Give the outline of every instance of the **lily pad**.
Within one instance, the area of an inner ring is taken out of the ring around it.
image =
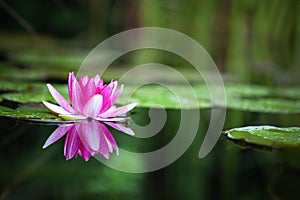
[[[120,105],[128,104],[130,102],[137,102],[139,107],[163,107],[167,109],[200,109],[216,107],[225,107],[216,103],[212,106],[210,94],[205,84],[197,84],[192,86],[192,91],[181,85],[169,85],[168,87],[174,91],[172,91],[165,87],[158,85],[148,85],[140,87],[131,84],[125,86],[123,93],[117,102]],[[298,96],[298,92],[300,88],[295,87],[287,88],[272,89],[267,87],[257,86],[238,85],[238,87],[234,85],[226,85],[225,88],[227,96],[227,108],[232,109],[246,111],[268,113],[300,113],[300,102]],[[55,103],[48,90],[45,83],[22,83],[0,82],[0,91],[5,93],[1,95],[3,99],[19,103],[50,101]],[[58,84],[53,86],[68,100],[68,92],[66,84]],[[178,99],[179,96],[181,100],[181,105]],[[9,92],[14,91],[13,94]]]
[[[10,55],[10,58],[16,62],[25,65],[32,67],[49,66],[62,70],[62,69],[69,70],[76,70],[75,66],[80,66],[81,63],[87,54],[86,52],[72,52],[67,53],[64,51],[60,52],[52,53],[45,51],[46,52],[41,51],[39,52],[33,51],[35,52],[29,52],[15,53]]]
[[[18,91],[26,91],[27,89],[27,84],[25,83],[21,83],[11,82],[1,81],[0,84],[0,91],[3,92]]]
[[[273,91],[270,87],[253,85],[234,84],[227,84],[226,87],[226,94],[231,97],[242,97],[246,98],[262,97],[271,96]]]
[[[133,102],[137,102],[139,107],[156,107],[160,108],[161,107],[169,109],[181,109],[179,108],[187,109],[210,108],[211,106],[208,92],[203,92],[203,90],[198,90],[198,93],[195,89],[195,94],[189,92],[188,88],[179,85],[177,86],[172,86],[168,88],[157,85],[147,85],[134,90],[135,86],[125,86],[124,91],[121,96],[117,102],[119,104],[127,104],[128,101]]]
[[[45,83],[22,83],[4,82],[0,82],[0,91],[5,93],[0,96],[0,97],[6,100],[19,103],[39,102],[44,101],[49,101],[54,102],[54,100],[48,90]],[[54,85],[53,85],[61,94],[67,98],[68,96],[67,85],[64,85],[56,84]]]
[[[44,100],[48,101],[52,101],[53,98],[52,98],[50,94],[36,93],[9,93],[7,94],[3,94],[2,97],[7,100],[16,102],[21,103],[36,102],[40,102]]]
[[[38,119],[41,118],[50,119],[54,119],[58,117],[54,115],[46,109],[42,108],[29,107],[25,106],[24,107],[20,107],[16,109],[15,110],[16,113],[18,113],[18,116],[24,118],[34,118]]]
[[[225,133],[228,138],[240,144],[243,143],[251,145],[255,145],[268,147],[275,148],[283,148],[300,147],[300,127],[291,127],[283,128],[272,126],[249,126],[247,127],[236,128],[226,131]]]
[[[260,97],[269,98],[273,98],[292,99],[300,99],[300,88],[295,86],[284,87],[280,87],[276,88],[258,85],[235,84],[227,84],[226,87],[226,92],[227,96],[232,97],[247,98],[252,99],[256,99]]]
[[[283,99],[278,99],[272,98],[274,99],[264,98],[253,99],[241,98],[229,98],[227,101],[227,108],[238,110],[257,112],[268,113],[300,113],[300,101],[295,100]]]
[[[126,87],[118,103],[121,104],[126,104],[130,98],[132,101],[137,102],[139,107],[156,107],[158,104],[165,108],[174,109],[181,109],[179,108],[188,109],[206,108],[219,107],[224,107],[218,104],[211,105],[211,97],[207,87],[203,84],[193,85],[193,90],[195,93],[197,101],[193,101],[194,97],[192,93],[188,92],[186,87],[178,85],[173,93],[161,86],[155,85],[150,85],[138,88],[131,95],[128,91],[132,91],[132,86]],[[283,96],[279,97],[276,92],[272,92],[271,88],[256,86],[244,86],[239,89],[233,85],[225,86],[227,98],[227,108],[232,109],[246,111],[268,113],[300,113],[300,102],[296,97],[295,99],[290,96],[295,97],[296,92],[284,93],[288,96]],[[181,97],[184,103],[180,105],[177,96]],[[289,87],[285,89],[289,92]],[[272,98],[268,97],[272,95]]]
[[[8,117],[14,119],[22,120],[31,122],[36,123],[58,124],[62,124],[61,123],[65,124],[75,122],[73,121],[65,121],[63,120],[59,117],[51,113],[48,109],[44,108],[40,108],[24,106],[20,107],[16,109],[15,110],[7,107],[1,106],[0,107],[0,117]]]
[[[1,70],[0,78],[2,79],[9,80],[14,79],[12,80],[34,81],[38,81],[36,80],[42,81],[47,79],[64,80],[66,79],[66,75],[70,70],[64,69],[66,70],[51,68],[44,67],[34,68],[18,68],[4,64],[0,64]]]
[[[10,116],[11,114],[14,110],[10,108],[2,106],[0,106],[0,116]]]

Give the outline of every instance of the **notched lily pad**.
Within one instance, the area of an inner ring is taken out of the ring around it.
[[[300,127],[291,127],[283,128],[271,126],[249,126],[247,127],[236,128],[226,131],[225,133],[228,139],[232,140],[239,144],[243,144],[243,146],[252,146],[272,149],[293,148],[300,148]]]

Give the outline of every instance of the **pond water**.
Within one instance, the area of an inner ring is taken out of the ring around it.
[[[210,109],[202,110],[198,133],[192,144],[180,158],[168,166],[157,171],[145,173],[129,173],[118,171],[109,167],[92,157],[87,163],[80,157],[66,161],[63,152],[63,138],[46,149],[42,149],[43,144],[56,127],[52,125],[41,125],[15,121],[5,118],[1,118],[0,151],[1,162],[0,167],[1,172],[0,185],[0,199],[130,199],[255,199],[294,199],[300,188],[300,151],[296,149],[290,149],[282,151],[247,148],[242,147],[229,140],[222,134],[212,151],[203,160],[198,157],[199,150],[206,132],[210,117]],[[167,110],[167,119],[162,131],[148,138],[137,138],[123,134],[115,130],[110,129],[118,144],[119,148],[134,152],[148,152],[156,150],[166,145],[175,137],[180,121],[180,110]],[[224,130],[247,125],[273,124],[279,126],[293,126],[297,121],[300,115],[291,115],[261,114],[228,110]],[[132,120],[139,125],[145,125],[149,123],[148,109],[136,108],[132,115]],[[111,160],[118,159],[125,165],[139,165],[141,161],[127,157],[120,152],[120,156],[112,156]]]

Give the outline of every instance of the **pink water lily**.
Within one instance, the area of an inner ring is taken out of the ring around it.
[[[71,106],[68,102],[51,84],[47,84],[48,89],[53,97],[60,106],[44,101],[43,102],[44,105],[53,112],[57,114],[62,118],[66,120],[78,120],[93,119],[101,121],[118,121],[124,119],[119,117],[131,110],[137,105],[134,103],[117,108],[113,106],[120,95],[124,87],[123,84],[117,92],[116,90],[118,83],[117,81],[112,81],[108,84],[104,84],[103,80],[97,74],[93,79],[86,76],[81,77],[78,82],[73,72],[69,74],[68,85],[68,90]]]
[[[68,87],[68,91],[71,105],[51,84],[46,84],[51,94],[58,104],[58,105],[43,101],[43,104],[54,113],[65,120],[70,120],[74,123],[60,126],[55,130],[47,140],[43,148],[47,147],[65,135],[66,135],[64,153],[67,160],[75,156],[80,155],[86,160],[98,153],[103,155],[105,158],[109,158],[109,154],[114,150],[118,153],[118,147],[113,137],[110,132],[103,123],[130,135],[134,135],[134,132],[129,128],[115,122],[125,120],[124,115],[135,107],[136,103],[131,104],[116,108],[114,104],[122,92],[124,86],[121,85],[120,89],[116,91],[118,83],[117,81],[112,81],[108,84],[104,84],[103,80],[97,75],[95,77],[91,78],[84,76],[77,81],[73,72],[69,74]]]

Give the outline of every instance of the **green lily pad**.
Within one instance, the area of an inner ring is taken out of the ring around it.
[[[44,100],[47,101],[53,101],[53,99],[51,95],[50,94],[36,93],[6,93],[8,94],[3,94],[2,97],[7,100],[16,102],[21,103],[36,102],[40,102]]]
[[[203,84],[193,85],[193,87],[197,100],[195,103],[193,94],[191,93],[183,86],[178,85],[174,94],[165,88],[157,85],[148,85],[140,88],[134,91],[130,97],[129,91],[132,91],[132,86],[125,86],[124,92],[118,102],[120,104],[127,104],[129,99],[134,102],[137,102],[139,107],[156,107],[158,104],[165,108],[174,109],[181,109],[179,108],[188,109],[206,108],[219,107],[224,107],[221,105],[216,104],[211,106],[211,98],[207,87]],[[249,89],[245,85],[239,89],[233,85],[225,86],[227,98],[227,108],[232,109],[246,111],[268,113],[300,113],[300,100],[291,98],[290,93],[294,98],[296,93],[290,92],[291,93],[286,92],[287,96],[278,97],[277,93],[272,92],[271,88],[256,86],[249,86]],[[181,105],[177,99],[177,95],[183,98],[184,104]],[[289,92],[289,87],[285,89]],[[272,95],[272,98],[268,97]]]
[[[300,101],[295,100],[283,99],[277,99],[261,98],[255,99],[233,98],[229,98],[227,101],[227,108],[239,110],[256,112],[267,113],[300,113]]]
[[[82,52],[74,51],[66,53],[66,51],[57,52],[55,53],[47,51],[43,51],[37,52],[38,51],[35,51],[31,52],[24,52],[11,54],[10,57],[13,60],[18,63],[32,67],[36,67],[40,68],[42,66],[51,66],[51,68],[56,68],[62,70],[62,69],[69,70],[76,70],[75,66],[80,66],[81,63],[87,54],[87,52]]]
[[[270,96],[274,90],[271,89],[271,88],[264,86],[249,85],[237,84],[227,84],[226,87],[226,94],[231,97],[245,97],[243,98],[263,97]]]
[[[194,84],[191,89],[179,84],[175,85],[168,85],[168,87],[174,89],[171,91],[165,87],[153,84],[140,87],[137,90],[137,85],[126,84],[123,92],[117,103],[120,105],[128,104],[130,102],[137,102],[139,107],[163,107],[167,109],[193,109],[219,107],[224,107],[223,105],[211,104],[211,97],[206,85],[204,84]],[[270,113],[300,113],[300,88],[298,87],[272,88],[264,86],[233,84],[227,84],[225,87],[227,98],[227,108],[232,109],[246,111]],[[48,101],[55,102],[48,90],[45,83],[4,82],[2,81],[0,85],[1,98],[18,103],[22,103]],[[68,92],[66,84],[58,84],[53,86],[68,100]],[[182,105],[178,100],[178,96],[182,101]]]
[[[50,112],[48,109],[44,108],[40,108],[25,106],[20,107],[16,109],[15,110],[4,106],[0,106],[0,117],[7,117],[15,119],[23,120],[31,122],[40,123],[45,123],[50,124],[48,123],[54,124],[67,123],[71,123],[74,121],[65,121],[63,120],[59,117]]]
[[[66,70],[52,68],[46,67],[33,68],[29,68],[21,69],[10,66],[7,65],[2,63],[1,65],[0,63],[1,71],[0,78],[3,79],[8,80],[12,80],[35,81],[37,80],[42,81],[48,79],[50,79],[63,80],[67,78],[66,75],[70,70],[64,69]]]
[[[20,107],[15,110],[14,112],[16,113],[18,118],[29,119],[43,119],[47,120],[52,119],[58,119],[58,117],[46,109],[41,108],[27,107],[23,106],[25,107]]]
[[[289,98],[291,98],[300,99],[300,88],[295,86],[290,86],[292,87],[288,87],[288,89],[286,88],[279,88],[275,90],[275,93],[279,96],[283,96]]]
[[[1,95],[0,97],[6,100],[15,102],[20,103],[38,102],[37,103],[44,101],[50,101],[55,103],[54,99],[53,98],[49,92],[46,86],[46,84],[42,83],[20,83],[4,82],[0,82],[0,91],[4,92],[8,92]],[[67,99],[68,96],[67,85],[62,85],[54,84],[53,86]],[[9,92],[14,91],[13,94]]]
[[[15,110],[4,106],[0,106],[0,116],[10,117],[15,118],[30,118],[34,119],[45,118],[52,119],[57,117],[54,115],[49,111],[47,109],[30,107],[20,107],[16,109]]]
[[[1,81],[0,84],[0,91],[4,92],[17,91],[25,91],[27,90],[27,86],[26,83],[22,83],[10,82]]]
[[[260,97],[269,98],[274,98],[293,99],[300,99],[300,88],[295,86],[283,87],[274,88],[272,87],[254,85],[236,84],[227,84],[226,87],[226,92],[227,96],[232,97],[247,98],[252,99],[256,99]]]
[[[0,116],[10,116],[11,114],[14,110],[10,108],[4,106],[0,106]]]
[[[126,85],[120,98],[118,99],[117,104],[122,105],[128,104],[130,102],[137,102],[139,107],[163,107],[167,109],[193,109],[219,107],[224,107],[221,105],[215,104],[211,106],[211,98],[206,85],[202,84],[192,85],[195,96],[186,86],[178,85],[169,86],[174,90],[171,91],[165,87],[158,85],[148,85],[138,88],[134,85]],[[298,92],[300,89],[296,87],[273,89],[266,87],[258,86],[236,85],[227,85],[225,86],[227,97],[227,108],[232,109],[246,111],[268,113],[300,113],[300,102],[298,96]],[[55,103],[48,90],[45,83],[22,83],[0,82],[0,91],[7,92],[15,91],[12,93],[5,93],[1,95],[3,99],[19,103],[50,101]],[[66,84],[58,84],[53,86],[68,100],[68,92]],[[178,96],[183,101],[182,105],[178,100]]]
[[[130,86],[125,86],[124,91],[116,103],[121,104],[128,104],[128,101],[133,102],[137,102],[139,107],[161,107],[169,109],[179,109],[181,108],[186,109],[209,108],[211,107],[208,92],[206,92],[206,95],[199,90],[197,93],[195,90],[195,95],[189,92],[188,88],[181,86],[172,86],[169,88],[174,90],[172,91],[167,88],[157,85],[149,85],[141,87],[135,90],[132,90],[136,87],[128,85]]]
[[[241,144],[243,143],[245,144],[263,146],[275,148],[300,147],[300,127],[294,127],[282,128],[271,126],[249,126],[247,127],[235,128],[225,132],[226,136],[230,139]]]

